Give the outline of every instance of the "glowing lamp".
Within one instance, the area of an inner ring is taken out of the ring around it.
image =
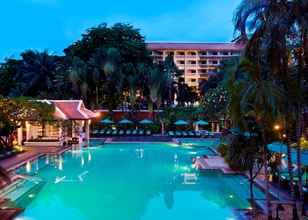
[[[276,131],[280,130],[281,126],[280,128],[280,124],[279,126],[278,124],[274,126],[274,128]]]

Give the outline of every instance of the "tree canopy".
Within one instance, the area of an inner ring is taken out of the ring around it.
[[[0,65],[0,94],[6,97],[13,97],[24,96],[42,99],[82,99],[88,107],[95,108],[107,108],[110,110],[125,106],[131,108],[141,108],[144,103],[154,103],[154,106],[158,106],[172,103],[176,94],[180,104],[194,101],[196,99],[195,95],[187,85],[182,83],[179,84],[177,80],[181,75],[180,71],[177,69],[172,56],[167,57],[165,61],[160,63],[154,63],[146,46],[144,39],[139,30],[128,24],[119,23],[109,26],[105,23],[89,29],[82,35],[81,39],[64,49],[64,56],[58,56],[50,54],[46,51],[40,52],[33,50],[28,50],[22,53],[19,59],[9,59]],[[156,74],[155,83],[153,81],[154,73]]]
[[[51,105],[45,103],[32,100],[22,97],[11,99],[0,97],[0,147],[12,147],[12,136],[16,129],[20,127],[26,120],[41,121],[50,121],[53,119],[54,107]]]

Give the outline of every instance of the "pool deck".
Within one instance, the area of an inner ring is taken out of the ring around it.
[[[66,148],[60,147],[39,147],[35,146],[37,147],[25,147],[25,152],[16,155],[6,159],[0,161],[0,166],[8,171],[11,171],[21,166],[29,161],[31,161],[35,160],[40,157],[47,154],[60,154],[70,149],[72,147],[64,147]]]
[[[23,211],[23,209],[19,208],[7,208],[3,209],[0,209],[0,219],[3,220],[10,220],[14,219],[17,215]]]
[[[236,174],[238,173],[229,168],[228,164],[226,163],[222,157],[218,156],[208,156],[207,158],[201,157],[196,158],[196,163],[195,161],[196,167],[200,170],[219,170],[225,174]]]

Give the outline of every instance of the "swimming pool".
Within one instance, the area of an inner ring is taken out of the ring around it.
[[[99,219],[106,220],[147,220],[166,219],[185,220],[194,218],[231,220],[236,218],[233,209],[249,208],[248,197],[248,182],[243,176],[225,175],[219,172],[212,171],[199,173],[192,167],[192,157],[198,153],[194,148],[167,143],[139,144],[129,143],[131,144],[107,144],[99,148],[94,146],[88,149],[71,151],[65,153],[59,158],[46,157],[35,163],[28,165],[18,172],[25,172],[45,180],[45,184],[40,190],[31,194],[32,202],[26,206],[26,210],[15,220],[49,220],[53,219],[62,220],[95,220]],[[257,198],[264,198],[263,194],[256,188],[255,193]]]

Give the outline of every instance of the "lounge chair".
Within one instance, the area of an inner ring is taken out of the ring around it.
[[[118,134],[121,136],[124,135],[125,132],[123,132],[125,131],[121,129]]]
[[[146,135],[151,135],[152,134],[150,130],[147,130],[146,133]]]
[[[175,134],[177,137],[182,136],[182,132],[180,131],[176,131]]]
[[[118,131],[117,130],[113,130],[112,133],[112,135],[117,135]]]
[[[112,131],[112,129],[108,129],[105,133],[105,135],[111,135]]]
[[[134,129],[132,133],[132,135],[137,135],[138,134],[138,130],[136,129]]]
[[[206,135],[211,138],[215,136],[215,133],[213,132],[208,132],[204,135]]]
[[[186,137],[188,136],[188,133],[185,131],[183,131],[182,134],[185,138]]]
[[[139,135],[144,135],[144,130],[140,130],[139,133]]]
[[[98,134],[98,130],[95,129],[95,130],[91,133],[95,135]]]
[[[194,137],[195,135],[196,134],[192,131],[188,131],[188,134],[190,137]]]
[[[103,130],[100,130],[99,134],[101,135],[105,134],[106,130],[105,129],[101,129]]]
[[[195,136],[200,137],[201,137],[201,132],[200,131],[196,131],[195,134]]]
[[[126,131],[126,135],[131,135],[131,133],[132,133],[130,129],[129,129],[127,130]]]

